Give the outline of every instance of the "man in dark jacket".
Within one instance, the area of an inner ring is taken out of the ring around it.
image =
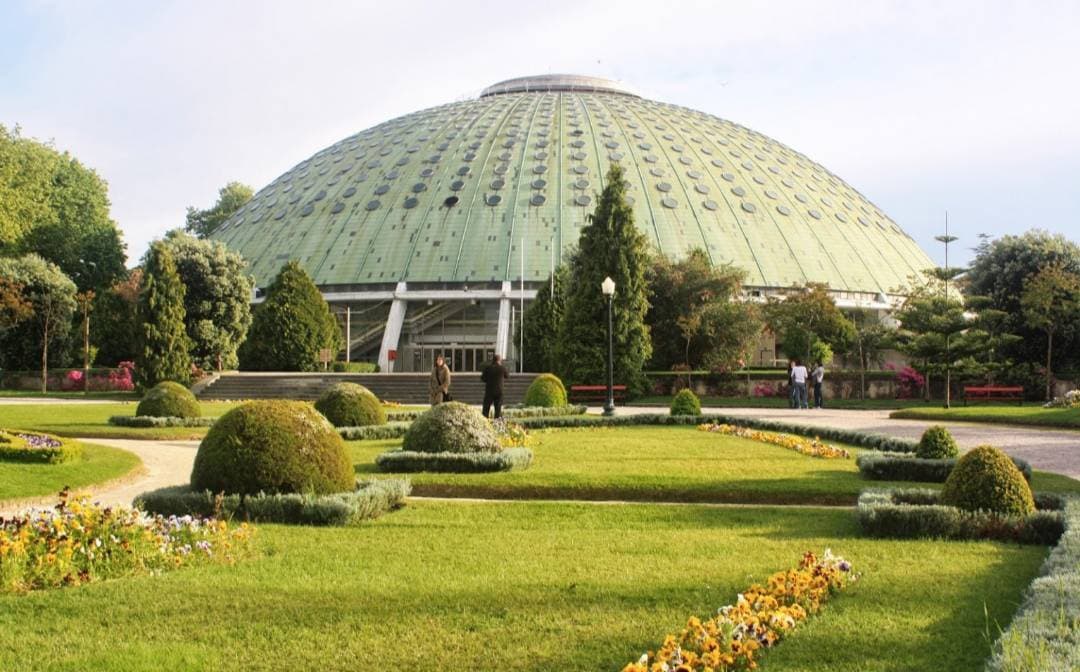
[[[489,410],[494,406],[494,418],[500,418],[502,414],[503,381],[508,378],[509,374],[506,368],[502,363],[502,356],[495,354],[490,364],[485,367],[481,375],[481,379],[484,383],[485,389],[483,404],[483,417],[488,417]]]

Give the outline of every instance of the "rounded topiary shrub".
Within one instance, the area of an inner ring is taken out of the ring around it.
[[[941,503],[969,511],[982,510],[1011,515],[1028,515],[1035,510],[1033,497],[1030,487],[1011,458],[998,448],[985,445],[971,450],[960,458],[945,482],[941,494]]]
[[[701,406],[700,401],[696,394],[689,389],[683,389],[676,394],[670,406],[670,415],[675,416],[701,416]]]
[[[948,429],[938,424],[927,428],[921,437],[916,449],[916,457],[927,459],[942,459],[955,458],[958,454],[958,446]]]
[[[341,438],[332,425],[308,403],[282,400],[263,400],[246,403],[226,413],[211,428],[199,446],[191,477],[192,489],[232,494],[283,493],[306,493],[321,494],[348,491],[355,489],[355,474]]]
[[[335,385],[325,392],[315,403],[315,408],[321,413],[336,427],[345,427],[379,425],[387,424],[386,414],[378,398],[366,387],[352,383],[344,382]]]
[[[437,405],[417,418],[411,425],[404,436],[402,450],[431,453],[447,452],[458,453],[481,452],[498,452],[502,449],[495,432],[490,423],[474,408],[459,402],[450,402]]]
[[[559,407],[567,405],[567,395],[565,387],[558,377],[549,373],[545,373],[536,377],[527,389],[524,401],[524,407]]]
[[[201,408],[197,400],[191,391],[179,383],[168,381],[162,381],[146,392],[136,409],[136,416],[194,418],[201,416]]]

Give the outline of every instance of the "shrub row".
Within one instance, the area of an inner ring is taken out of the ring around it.
[[[584,405],[564,405],[555,407],[521,406],[511,406],[502,408],[503,417],[513,419],[531,417],[558,417],[584,415],[589,408]],[[406,422],[415,420],[427,410],[401,410],[397,411],[387,411],[386,416],[388,421],[395,422]]]
[[[112,416],[108,419],[108,423],[115,426],[138,428],[183,427],[210,427],[216,422],[217,418],[196,417],[192,418],[176,417],[141,416]]]
[[[911,481],[929,483],[944,483],[957,463],[957,459],[927,459],[912,457],[906,454],[876,453],[865,453],[857,457],[856,462],[862,476],[870,480]],[[1032,467],[1028,462],[1012,456],[1013,461],[1029,483],[1032,477]]]
[[[399,450],[388,451],[377,456],[376,465],[381,471],[396,473],[429,472],[445,472],[472,473],[515,470],[529,468],[533,455],[531,449],[519,447],[506,449],[499,452],[444,452],[434,453]]]
[[[997,540],[1031,544],[1050,545],[1056,543],[1064,531],[1065,519],[1063,511],[1041,509],[1027,516],[1005,516],[983,511],[967,511],[940,504],[940,493],[930,490],[871,490],[861,494],[856,509],[856,517],[864,533],[872,537],[887,538],[940,538],[960,540]],[[1050,498],[1039,498],[1043,505],[1062,504]]]
[[[223,495],[213,493],[208,490],[194,491],[186,486],[174,486],[143,493],[136,498],[136,506],[152,514],[181,516],[185,515],[208,516],[257,522],[295,524],[321,526],[343,526],[356,524],[402,506],[411,489],[409,481],[402,479],[381,479],[358,482],[355,491],[320,495],[291,493],[287,494]]]
[[[1029,587],[1020,609],[994,646],[995,651],[986,668],[988,672],[1020,672],[1024,670],[1039,670],[1053,672],[1080,669],[1080,500],[1074,499],[1064,504],[1065,532],[1043,565],[1039,575]]]
[[[353,427],[341,427],[336,429],[344,440],[379,440],[394,439],[403,437],[408,429],[409,422],[390,422],[384,425],[377,425]]]
[[[82,445],[75,440],[37,432],[10,431],[0,430],[0,461],[56,464],[79,459],[82,455]]]
[[[379,367],[377,363],[369,362],[342,362],[338,361],[331,364],[331,371],[338,373],[375,373],[379,371]]]

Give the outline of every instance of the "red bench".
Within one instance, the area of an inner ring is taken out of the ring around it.
[[[569,401],[573,402],[588,401],[606,401],[607,395],[607,385],[571,385],[570,390]],[[626,397],[626,385],[612,385],[614,401],[624,401]]]
[[[969,401],[1015,401],[1022,406],[1024,388],[1019,386],[966,386],[964,389],[964,402],[966,406]]]

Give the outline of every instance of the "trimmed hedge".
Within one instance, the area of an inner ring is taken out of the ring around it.
[[[1034,511],[1035,507],[1030,486],[1015,465],[1003,451],[992,446],[983,445],[968,452],[961,457],[945,482],[942,491],[942,503],[970,511],[982,510],[1011,515],[1027,515]]]
[[[504,406],[502,412],[504,418],[547,417],[556,417],[580,415],[587,413],[588,407],[584,405],[567,405],[552,407],[526,406]],[[405,410],[395,411],[386,411],[387,420],[391,422],[406,422],[414,420],[421,416],[427,410]]]
[[[111,416],[108,420],[109,424],[116,426],[139,428],[182,427],[211,427],[219,418],[199,417],[189,418],[175,417],[140,416]]]
[[[394,473],[435,472],[475,473],[527,469],[531,464],[534,455],[529,448],[518,447],[505,449],[500,452],[474,452],[470,453],[448,452],[434,453],[399,450],[388,451],[377,456],[376,465],[381,471]]]
[[[1019,610],[994,646],[994,653],[986,667],[987,672],[1017,672],[1036,670],[1051,672],[1080,670],[1080,499],[1074,498],[1064,504],[1065,532],[1044,563],[1039,575],[1028,588],[1025,598]]]
[[[957,540],[996,540],[1032,544],[1048,545],[1056,543],[1064,531],[1065,517],[1061,510],[1038,510],[1026,516],[1009,516],[986,511],[967,511],[942,504],[940,493],[926,489],[907,490],[872,490],[861,493],[856,508],[856,517],[863,532],[868,536],[882,538],[941,538]],[[1039,498],[1043,505],[1062,504],[1050,498]]]
[[[47,433],[16,430],[0,430],[0,461],[13,462],[58,464],[79,459],[82,455],[82,445],[74,439],[58,437]]]
[[[407,422],[390,422],[384,425],[376,425],[356,427],[345,427],[337,428],[338,434],[345,440],[382,440],[402,438],[408,430],[411,423]]]
[[[331,371],[338,373],[374,373],[379,371],[379,364],[371,362],[346,362],[336,361],[331,364]]]
[[[323,414],[335,427],[347,427],[381,425],[386,424],[387,420],[386,414],[378,398],[365,387],[354,383],[344,382],[333,386],[321,395],[314,405],[316,410]]]
[[[490,423],[480,413],[477,409],[460,402],[449,402],[436,405],[416,419],[409,427],[403,438],[402,450],[429,453],[469,453],[478,452],[495,453],[500,452],[502,448]]]
[[[136,409],[136,416],[198,418],[202,415],[201,408],[193,393],[186,387],[178,383],[170,381],[162,381],[146,392]]]
[[[357,483],[354,491],[320,495],[291,493],[284,494],[216,495],[209,490],[195,491],[186,486],[167,487],[141,494],[135,500],[136,506],[150,513],[164,515],[213,517],[258,522],[324,526],[354,525],[402,506],[411,489],[410,483],[403,479],[381,479]]]
[[[536,377],[527,389],[524,400],[524,406],[551,407],[561,407],[567,405],[567,392],[561,380],[556,375],[545,373]]]
[[[916,449],[916,457],[927,459],[944,459],[957,457],[959,451],[956,441],[946,427],[939,425],[934,425],[927,428],[922,435]]]
[[[869,480],[910,481],[930,483],[944,483],[957,463],[958,459],[924,459],[903,454],[891,454],[876,452],[869,452],[858,456],[856,460],[861,476]],[[1028,462],[1012,456],[1012,460],[1029,483],[1032,476],[1032,467]]]
[[[674,396],[669,409],[670,415],[677,416],[701,416],[701,406],[700,401],[696,394],[689,389],[683,389]]]

